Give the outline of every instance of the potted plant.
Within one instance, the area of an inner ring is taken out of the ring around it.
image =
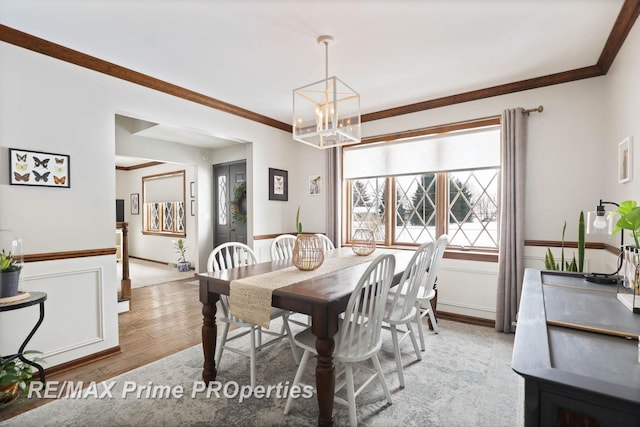
[[[633,295],[640,293],[640,207],[635,200],[628,200],[620,203],[616,210],[611,215],[618,214],[620,217],[614,226],[611,233],[612,235],[623,230],[629,230],[634,241],[632,245],[625,245],[621,250],[623,251],[625,264],[624,275],[624,286],[634,290]],[[632,304],[634,310],[640,310],[640,307],[636,307],[636,302],[634,297]]]
[[[7,252],[3,249],[0,253],[0,298],[12,297],[18,294],[19,277],[22,266],[12,252]]]
[[[182,238],[174,241],[174,245],[176,252],[180,254],[177,264],[178,271],[183,272],[188,271],[191,267],[191,262],[186,261],[185,254],[187,249]]]
[[[299,269],[304,271],[313,270],[319,267],[324,261],[324,252],[319,238],[314,233],[303,233],[302,228],[302,224],[300,221],[300,207],[298,207],[296,215],[296,229],[297,235],[295,244],[293,249],[292,260],[293,264]]]
[[[0,358],[0,405],[10,403],[21,395],[26,395],[29,384],[33,378],[34,368],[16,356],[11,356],[7,358]],[[41,351],[31,350],[23,352],[23,356],[29,354],[41,354]],[[35,357],[32,362],[41,362],[43,359],[39,357]]]
[[[634,244],[635,248],[640,248],[639,237],[640,239],[640,206],[638,206],[636,201],[630,200],[623,201],[611,215],[616,213],[620,216],[611,233],[612,235],[622,230],[629,230],[634,240]]]

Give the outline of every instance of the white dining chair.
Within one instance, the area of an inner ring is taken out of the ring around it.
[[[422,319],[428,315],[435,333],[439,333],[439,329],[431,303],[436,294],[434,287],[436,281],[440,263],[443,257],[444,252],[449,241],[448,235],[444,234],[437,239],[435,244],[435,248],[431,263],[426,274],[416,300],[416,307],[418,311],[415,318],[417,324],[421,346],[421,350],[425,351],[424,330],[424,325]]]
[[[422,358],[413,329],[412,324],[419,312],[416,303],[418,293],[426,275],[426,271],[432,261],[435,245],[432,241],[423,244],[416,250],[408,264],[397,286],[390,291],[385,308],[383,320],[383,328],[388,328],[391,333],[400,388],[405,388],[402,360],[400,350],[400,343],[409,335],[418,360],[422,360]],[[398,326],[404,326],[404,329],[398,329]],[[397,338],[400,331],[401,337]]]
[[[334,250],[335,246],[331,240],[326,235],[319,233],[316,234],[320,240],[322,244],[323,249],[325,252],[330,250]]]
[[[295,244],[296,240],[296,236],[289,234],[283,234],[276,237],[273,241],[271,245],[271,259],[274,261],[286,259],[293,257],[293,251]]]
[[[295,362],[299,363],[299,356],[288,322],[289,311],[271,307],[271,320],[281,318],[283,326],[280,332],[271,331],[251,322],[246,321],[235,316],[231,312],[229,306],[229,297],[225,295],[220,295],[220,306],[222,310],[222,316],[218,319],[224,323],[224,330],[219,342],[215,359],[216,366],[219,366],[222,354],[224,350],[249,357],[250,363],[250,382],[253,389],[256,385],[256,352],[287,337],[289,341]],[[251,247],[239,242],[228,242],[217,246],[210,254],[207,261],[207,272],[220,271],[241,266],[257,264],[257,258]],[[229,346],[228,342],[246,335],[250,336],[249,351],[244,351],[236,347]],[[246,330],[236,333],[230,338],[228,334],[231,325],[241,328],[245,328]],[[262,340],[263,334],[275,337],[263,343]]]
[[[383,254],[374,259],[360,278],[349,299],[344,318],[340,322],[335,340],[334,361],[342,368],[336,375],[335,392],[346,386],[347,392],[347,401],[335,395],[335,402],[347,405],[349,409],[350,426],[357,426],[355,398],[370,383],[377,378],[381,385],[388,403],[392,403],[391,396],[377,355],[381,347],[381,332],[384,309],[395,268],[395,256],[387,254]],[[305,350],[291,387],[299,385],[306,365],[311,355],[317,355],[316,346],[316,339],[310,327],[294,337],[295,343]],[[356,390],[354,383],[354,364],[360,370],[368,370],[374,373]],[[290,394],[283,413],[288,414],[292,403],[292,394]],[[371,359],[374,366],[373,370],[358,363]]]

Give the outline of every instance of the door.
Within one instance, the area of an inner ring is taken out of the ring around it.
[[[214,210],[214,247],[226,242],[233,241],[247,243],[247,211],[246,188],[246,161],[244,161],[214,165],[214,199],[215,203]]]

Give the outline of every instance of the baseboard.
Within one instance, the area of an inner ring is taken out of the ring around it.
[[[140,257],[129,255],[130,260],[131,259],[135,259],[143,261],[151,262],[164,265],[171,265],[171,263],[167,263],[167,262],[150,259]]]
[[[109,349],[83,357],[64,363],[45,369],[45,375],[48,376],[61,373],[67,371],[72,370],[77,368],[102,359],[118,354],[122,352],[119,345]]]
[[[459,314],[455,313],[436,311],[436,318],[439,319],[454,321],[461,323],[470,324],[480,326],[495,328],[495,320],[481,318]]]
[[[130,310],[130,299],[127,299],[123,300],[119,300],[118,303],[117,308],[118,306],[118,314],[119,314],[131,311]]]

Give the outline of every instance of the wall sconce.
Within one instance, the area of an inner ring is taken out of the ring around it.
[[[592,235],[610,235],[613,229],[613,223],[612,212],[605,209],[605,204],[620,206],[617,203],[604,201],[601,198],[595,211],[589,211],[587,214],[587,224],[586,233]],[[616,285],[623,279],[618,274],[622,267],[622,259],[624,244],[624,233],[620,233],[621,237],[620,253],[618,259],[618,269],[613,273],[587,273],[584,277],[589,282],[601,284]]]

